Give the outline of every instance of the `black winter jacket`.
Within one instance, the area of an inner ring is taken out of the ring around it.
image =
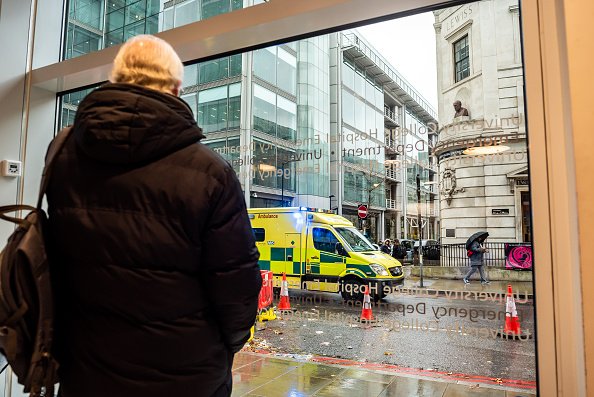
[[[229,394],[233,353],[241,349],[255,320],[261,277],[257,264],[258,256],[240,185],[232,168],[217,154],[198,141],[203,137],[187,104],[177,97],[130,84],[106,84],[89,94],[79,106],[73,127],[73,133],[57,160],[48,189],[50,228],[55,247],[53,275],[57,290],[57,355],[61,365],[61,394],[66,397],[117,397],[216,396]]]

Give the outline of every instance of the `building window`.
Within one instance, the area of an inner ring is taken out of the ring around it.
[[[461,81],[470,75],[469,49],[468,35],[466,35],[454,43],[454,53],[455,75],[455,82]]]

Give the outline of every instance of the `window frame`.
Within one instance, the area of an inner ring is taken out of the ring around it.
[[[454,83],[460,82],[470,77],[471,75],[471,67],[470,44],[470,37],[469,32],[465,32],[462,36],[453,41],[452,46],[453,65]],[[458,60],[456,59],[457,55],[460,51],[456,51],[456,45],[464,40],[466,41],[466,46],[460,50],[466,48],[466,56]],[[458,70],[458,65],[465,61],[463,60],[467,60],[467,67],[460,72]],[[465,70],[468,73],[462,77],[458,78],[459,73],[463,75]]]
[[[311,234],[312,238],[312,242],[314,246],[315,249],[321,252],[331,253],[332,254],[336,254],[336,243],[341,243],[341,240],[335,235],[331,229],[324,227],[323,227],[316,226],[312,227],[312,232]],[[318,244],[331,244],[331,242],[316,242],[316,231],[319,231],[317,230],[322,230],[326,232],[333,237],[336,241],[332,250],[330,251],[326,249],[322,249],[325,248],[327,247],[319,247]]]
[[[571,110],[568,98],[570,87],[567,75],[567,60],[566,23],[563,4],[552,6],[548,0],[523,0],[521,11],[527,117],[530,130],[530,146],[531,192],[533,200],[533,236],[539,269],[535,274],[537,311],[539,394],[552,397],[562,390],[565,395],[585,395],[584,346],[580,268],[577,221],[576,186],[573,151],[572,113],[558,109]],[[198,53],[204,60],[234,51],[252,49],[291,38],[371,22],[407,15],[445,5],[441,0],[372,0],[364,2],[353,0],[322,2],[318,0],[275,0],[220,16],[212,24],[208,19],[158,34],[171,43],[185,62],[195,60]],[[25,86],[28,100],[24,100],[22,141],[36,144],[22,145],[22,159],[27,151],[25,169],[41,169],[43,156],[38,146],[54,134],[57,128],[47,121],[55,115],[57,98],[47,94],[74,90],[106,81],[117,46],[65,61],[58,61],[59,49],[53,29],[59,30],[60,20],[38,18],[35,39],[35,48],[56,48],[56,55],[45,51],[34,52],[31,70]],[[18,202],[32,202],[36,197],[38,179],[31,173],[17,182]],[[37,13],[51,12],[51,2],[39,2]],[[453,0],[449,5],[461,4]],[[556,237],[553,245],[553,230]]]

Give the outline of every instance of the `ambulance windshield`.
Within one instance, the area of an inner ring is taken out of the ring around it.
[[[335,227],[335,229],[340,235],[348,244],[351,248],[353,252],[374,251],[375,249],[366,237],[362,234],[355,228]]]

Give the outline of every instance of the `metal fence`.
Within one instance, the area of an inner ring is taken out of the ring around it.
[[[467,250],[464,243],[457,244],[442,244],[440,247],[440,266],[450,267],[469,266],[470,261],[467,255]],[[504,268],[506,261],[505,243],[494,242],[486,242],[482,245],[490,251],[483,254],[483,261],[486,266]]]
[[[532,268],[532,252],[530,243],[519,243],[487,242],[482,245],[489,250],[483,256],[483,263],[487,266],[494,268],[504,268],[511,269],[528,270]],[[464,267],[470,265],[470,260],[467,255],[467,250],[464,243],[459,243],[455,244],[428,245],[423,248],[423,264],[429,266],[456,267]],[[418,264],[417,248],[413,253],[408,250],[403,257],[398,258],[403,264]]]

